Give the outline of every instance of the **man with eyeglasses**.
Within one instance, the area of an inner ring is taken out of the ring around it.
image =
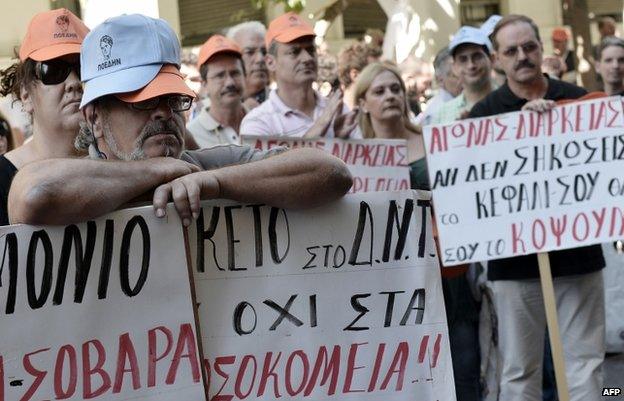
[[[26,34],[19,48],[18,59],[14,64],[0,72],[0,95],[10,96],[19,101],[23,111],[30,116],[32,123],[32,140],[0,157],[0,226],[9,224],[7,201],[13,178],[17,172],[30,163],[55,157],[67,157],[79,155],[72,143],[83,117],[79,109],[82,92],[80,77],[79,55],[81,43],[89,30],[80,19],[66,9],[59,9],[36,14],[30,21]]]
[[[11,221],[33,224],[66,224],[89,219],[109,212],[155,188],[152,200],[156,216],[164,218],[167,202],[172,199],[185,227],[199,215],[200,199],[226,198],[244,202],[263,203],[286,208],[310,207],[342,196],[351,187],[351,177],[345,165],[339,159],[313,149],[257,151],[248,147],[230,145],[195,151],[183,151],[184,120],[182,112],[190,108],[194,94],[186,85],[179,70],[179,44],[174,32],[165,21],[136,14],[111,18],[99,25],[85,38],[81,54],[84,93],[81,105],[86,121],[76,142],[83,147],[88,147],[91,159],[55,159],[27,166],[17,174],[9,197]],[[113,45],[103,54],[99,45],[100,37],[111,37]],[[119,59],[121,64],[106,64],[105,68],[100,67],[103,59]]]
[[[342,101],[342,92],[338,90],[326,98],[313,89],[312,85],[318,74],[318,60],[314,41],[315,35],[313,28],[296,13],[290,12],[275,18],[270,24],[265,39],[265,43],[268,50],[266,61],[268,69],[274,74],[278,89],[271,91],[267,100],[247,114],[241,124],[240,135],[259,135],[313,138],[320,137],[348,137],[353,133],[360,137],[359,130],[355,130],[355,114],[350,114]]]
[[[268,88],[270,81],[269,73],[266,65],[265,58],[267,51],[265,44],[266,27],[260,22],[256,21],[248,21],[231,27],[227,32],[227,37],[236,43],[240,49],[244,66],[246,77],[245,83],[246,91],[244,95],[245,101],[245,105],[250,109],[255,107],[262,103],[267,99],[269,91]]]
[[[601,248],[597,245],[549,253],[554,282],[559,322],[565,356],[566,371],[571,400],[577,401],[600,400],[605,342],[604,285],[601,271],[605,264]],[[492,261],[488,262],[488,279],[491,280],[498,323],[499,348],[501,355],[500,399],[507,401],[537,401],[542,399],[542,367],[546,322],[536,254]],[[545,111],[553,107],[557,100],[576,99],[586,94],[584,89],[565,82],[549,78],[541,73],[543,50],[537,26],[530,18],[520,15],[508,15],[498,22],[492,35],[496,58],[507,76],[507,83],[491,93],[472,108],[469,117],[480,117],[521,110]]]
[[[465,116],[476,103],[492,92],[493,86],[491,78],[492,66],[492,45],[486,34],[480,29],[469,26],[462,26],[453,37],[449,45],[449,50],[453,59],[453,73],[458,77],[463,89],[459,96],[441,105],[439,111],[433,115],[432,122],[437,124],[451,122]]]
[[[188,123],[187,128],[202,149],[224,144],[240,144],[239,131],[241,122],[248,110],[242,103],[242,99],[245,88],[245,71],[240,51],[237,45],[230,40],[220,35],[212,35],[200,49],[198,60],[198,68],[200,72],[203,92],[207,94],[210,101],[208,106],[204,106],[197,117]]]

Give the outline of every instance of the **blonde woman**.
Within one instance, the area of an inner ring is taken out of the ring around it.
[[[392,65],[387,63],[375,62],[367,66],[359,75],[355,84],[354,93],[354,103],[359,109],[358,126],[363,138],[396,139],[406,139],[407,143],[411,185],[413,189],[429,189],[429,184],[426,167],[424,144],[421,130],[410,121],[405,85],[398,70]]]

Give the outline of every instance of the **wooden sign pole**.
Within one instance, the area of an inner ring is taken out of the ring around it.
[[[569,401],[570,399],[567,382],[563,350],[559,329],[553,281],[548,253],[537,253],[541,284],[547,320],[547,324],[554,366],[557,389],[560,401]]]

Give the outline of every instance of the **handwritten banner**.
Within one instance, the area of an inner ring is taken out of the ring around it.
[[[196,226],[190,229],[203,347],[209,380],[209,395],[211,400],[324,400],[455,401],[451,361],[439,270],[431,231],[429,194],[405,191],[350,195],[339,201],[313,210],[293,211],[258,205],[243,205],[218,201],[204,203]]]
[[[345,162],[353,176],[354,182],[350,193],[405,190],[410,189],[410,182],[406,140],[383,140],[379,139],[349,140],[330,138],[306,139],[298,138],[255,136],[242,136],[242,143],[263,150],[281,146],[287,146],[291,148],[304,147],[310,147],[323,150],[339,158]]]
[[[168,221],[155,218],[151,207],[120,211],[87,223],[62,227],[7,226],[1,228],[3,253],[0,274],[0,401],[65,399],[168,401],[173,399],[188,400],[205,400],[189,277],[180,220],[172,206],[168,212]]]
[[[425,132],[429,173],[433,191],[443,264],[448,266],[475,261],[481,261],[607,242],[624,236],[624,125],[622,97],[611,97],[559,106],[547,113],[519,112],[426,127]]]

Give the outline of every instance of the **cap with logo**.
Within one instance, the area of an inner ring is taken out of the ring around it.
[[[199,68],[212,57],[221,53],[228,53],[240,57],[242,56],[239,46],[229,39],[221,35],[212,35],[201,47],[199,53],[197,66]]]
[[[568,40],[569,36],[568,32],[565,28],[561,27],[556,27],[552,32],[552,39],[559,42],[563,42]]]
[[[84,91],[80,108],[96,99],[105,95],[135,92],[137,96],[147,100],[146,93],[153,97],[169,93],[180,93],[195,96],[193,92],[186,85],[179,71],[180,63],[180,46],[175,31],[163,20],[137,14],[119,16],[108,19],[93,29],[84,40],[81,53],[81,74],[84,84]],[[166,66],[171,65],[172,69]]]
[[[453,55],[458,46],[465,44],[474,44],[487,47],[488,53],[492,53],[492,46],[491,42],[485,32],[478,28],[470,26],[462,26],[453,37],[449,45],[449,50]]]
[[[495,14],[493,15],[492,15],[483,23],[479,29],[480,29],[489,37],[493,32],[496,25],[503,17],[499,15]]]
[[[271,22],[265,36],[265,42],[267,49],[270,45],[274,40],[280,43],[288,43],[305,36],[316,36],[312,27],[312,26],[295,13],[289,12],[278,17]]]
[[[37,61],[45,61],[70,54],[76,54],[80,53],[80,46],[89,30],[81,20],[67,9],[63,8],[39,13],[32,18],[28,26],[27,31],[19,50],[19,58],[22,62],[28,58]]]

